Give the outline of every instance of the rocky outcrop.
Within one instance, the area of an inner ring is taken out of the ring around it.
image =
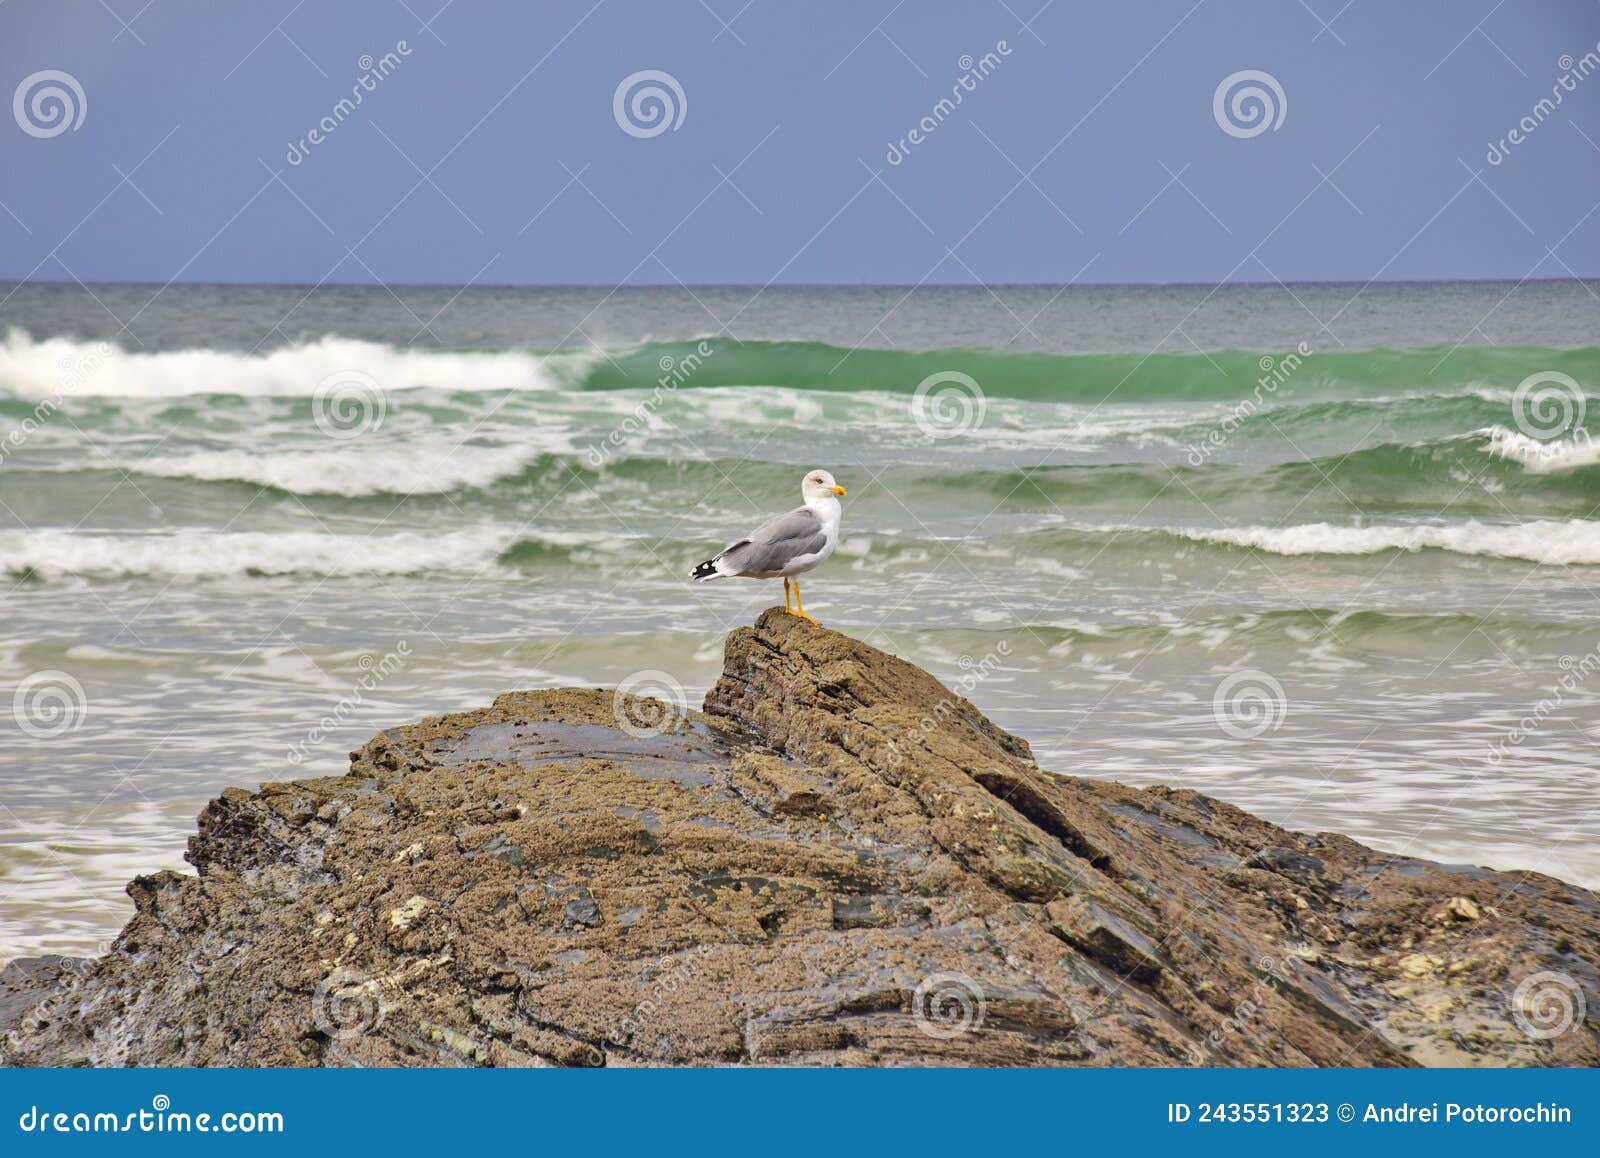
[[[725,671],[698,714],[599,690],[503,694],[492,707],[386,731],[354,754],[346,776],[227,791],[204,810],[188,854],[199,875],[156,874],[129,885],[138,911],[103,959],[17,964],[0,977],[4,1059],[14,1065],[537,1065],[744,1064],[1221,1065],[1600,1064],[1600,898],[1550,878],[1383,856],[1340,836],[1293,833],[1181,788],[1144,791],[1041,771],[1027,747],[917,667],[777,610],[727,639]]]

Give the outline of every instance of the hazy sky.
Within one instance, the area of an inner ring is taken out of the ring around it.
[[[891,0],[512,3],[508,0],[9,0],[0,4],[0,94],[13,100],[0,121],[0,278],[179,281],[595,283],[1348,280],[1600,275],[1600,75],[1576,75],[1600,57],[1600,3],[1326,0],[1082,5],[1026,0],[931,5]],[[671,76],[672,127],[618,120],[613,102],[623,78],[647,69]],[[1271,74],[1272,128],[1217,117],[1213,99],[1223,79],[1246,69]],[[46,89],[80,105],[70,125]]]

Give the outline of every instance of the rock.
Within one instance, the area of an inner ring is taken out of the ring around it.
[[[1476,921],[1481,919],[1482,913],[1479,907],[1472,899],[1462,896],[1449,898],[1440,913],[1440,918],[1444,920]]]
[[[1401,957],[1396,963],[1396,967],[1401,975],[1410,978],[1420,978],[1437,972],[1444,964],[1443,960],[1436,955],[1425,953],[1412,953]]]
[[[411,897],[403,905],[389,913],[389,923],[392,928],[399,930],[409,929],[434,903],[421,895]]]
[[[1257,850],[1246,863],[1250,867],[1263,869],[1286,877],[1304,886],[1314,886],[1325,872],[1322,862],[1315,857],[1303,852],[1276,846],[1269,846]]]
[[[1163,956],[1152,939],[1136,928],[1130,920],[1113,912],[1098,902],[1079,896],[1049,902],[1045,907],[1053,932],[1091,957],[1120,974],[1148,984],[1156,980],[1164,966]]]
[[[603,921],[598,905],[587,887],[579,886],[550,890],[554,899],[563,902],[563,921],[569,925],[580,925],[592,928],[601,925]]]
[[[73,976],[85,971],[93,965],[88,959],[50,956],[16,959],[0,970],[0,1027],[14,1023],[39,1004],[41,997],[60,991],[69,983]]]
[[[465,854],[470,857],[476,855],[485,855],[520,868],[523,863],[522,851],[519,847],[508,842],[504,835],[497,835],[485,843],[473,853]]]
[[[1040,770],[1027,747],[914,665],[776,610],[728,637],[724,671],[699,712],[659,717],[659,731],[619,727],[611,692],[505,693],[490,707],[387,730],[354,755],[346,776],[226,790],[203,811],[187,855],[198,876],[157,873],[129,885],[137,911],[107,954],[92,962],[13,966],[0,975],[0,1060],[12,1065],[597,1065],[714,1064],[1221,1065],[1600,1064],[1600,1033],[1585,1019],[1555,1037],[1532,1037],[1516,1024],[1509,980],[1558,973],[1600,1011],[1600,898],[1545,876],[1445,866],[1374,852],[1340,836],[1289,833],[1222,802],[1180,789],[1139,790]],[[1494,915],[1459,892],[1465,882],[1496,899]]]

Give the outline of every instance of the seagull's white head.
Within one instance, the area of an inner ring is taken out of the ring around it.
[[[804,478],[802,484],[802,497],[807,506],[826,505],[830,503],[837,505],[837,497],[847,494],[846,488],[837,484],[833,476],[827,470],[817,469],[809,472]]]

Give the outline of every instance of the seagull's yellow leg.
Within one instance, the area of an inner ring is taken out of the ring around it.
[[[797,578],[793,580],[794,592],[795,610],[791,613],[817,624],[815,619],[805,612],[801,600],[800,587]]]
[[[790,590],[790,579],[786,576],[783,580],[784,584],[785,604],[785,610],[792,614],[792,610]]]

